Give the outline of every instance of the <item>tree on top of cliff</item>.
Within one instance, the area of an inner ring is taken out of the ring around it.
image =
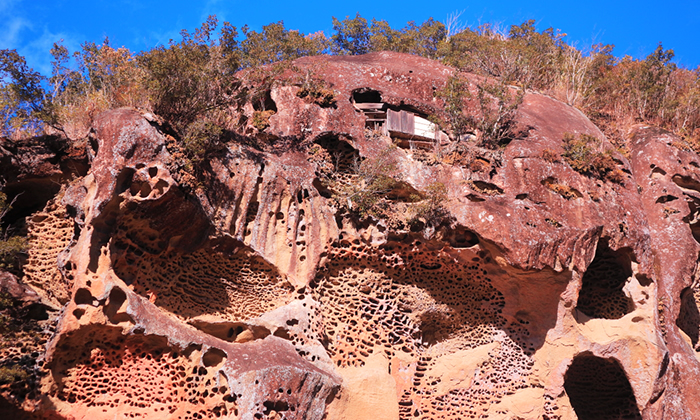
[[[372,51],[371,36],[366,18],[361,17],[359,13],[352,20],[348,17],[341,22],[337,18],[333,17],[333,29],[335,33],[332,37],[333,44],[332,48],[332,52],[336,54],[347,54],[356,55],[368,53]]]
[[[127,105],[152,109],[182,133],[186,126],[204,115],[208,117],[236,101],[237,82],[233,73],[242,68],[258,68],[263,65],[318,54],[356,54],[389,50],[438,59],[463,71],[497,79],[498,83],[537,90],[551,95],[581,109],[604,129],[610,139],[624,142],[622,133],[631,122],[641,121],[661,126],[679,134],[690,144],[700,143],[700,69],[691,70],[679,68],[672,63],[673,52],[660,46],[644,60],[613,57],[613,45],[594,45],[587,49],[579,49],[565,42],[565,34],[550,27],[538,32],[532,19],[504,30],[490,23],[449,34],[444,23],[429,19],[420,25],[410,21],[404,28],[393,28],[384,20],[366,19],[358,14],[353,18],[333,19],[333,34],[329,38],[321,32],[309,35],[286,29],[282,21],[263,26],[259,32],[243,26],[241,38],[236,28],[226,22],[220,27],[213,16],[192,34],[182,30],[182,40],[135,54],[124,48],[114,49],[107,40],[102,44],[84,43],[81,51],[72,53],[59,43],[53,47],[54,68],[50,79],[33,71],[15,51],[3,50],[0,59],[0,105],[3,109],[2,134],[29,135],[39,133],[43,124],[62,129],[68,124],[82,125],[84,134],[93,116],[105,109]]]
[[[371,25],[358,13],[354,19],[347,18],[341,21],[333,17],[333,28],[335,33],[332,37],[331,51],[335,54],[359,55],[375,51],[393,51],[417,55],[434,59],[439,59],[441,46],[447,40],[447,29],[443,23],[430,18],[420,25],[412,21],[408,22],[404,28],[394,29],[384,20],[372,19]]]
[[[162,45],[140,55],[137,60],[139,65],[146,70],[146,82],[153,110],[174,125],[175,129],[183,133],[187,126],[206,113],[220,109],[227,104],[235,87],[235,79],[233,75],[239,68],[239,53],[236,28],[227,23],[223,24],[219,38],[212,37],[219,21],[211,15],[205,23],[192,34],[184,30],[181,32],[182,40],[178,42],[171,41],[167,47]]]
[[[46,120],[45,108],[46,104],[45,92],[42,86],[45,78],[37,72],[28,67],[25,59],[14,50],[2,49],[0,53],[0,110],[0,135],[9,137],[14,133],[33,135],[38,133],[43,122],[51,123]]]
[[[281,21],[263,26],[260,33],[250,29],[247,25],[241,28],[246,38],[240,43],[241,63],[243,67],[254,67],[273,63],[281,61],[292,60],[300,57],[321,54],[327,52],[329,43],[324,34],[320,32],[306,36],[298,31],[285,29],[284,25]]]

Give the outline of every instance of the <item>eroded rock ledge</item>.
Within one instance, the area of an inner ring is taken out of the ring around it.
[[[266,143],[234,142],[210,158],[196,183],[184,186],[163,128],[133,109],[110,110],[97,118],[86,146],[91,160],[88,174],[80,173],[28,221],[30,247],[24,280],[55,313],[56,326],[43,356],[40,398],[24,400],[24,410],[48,418],[413,419],[545,419],[692,418],[700,412],[695,386],[700,374],[697,266],[699,247],[700,157],[672,147],[673,135],[652,127],[632,127],[629,158],[613,154],[625,178],[618,184],[581,175],[563,161],[541,158],[546,148],[560,153],[565,132],[605,137],[581,112],[540,94],[526,94],[517,122],[530,128],[526,137],[513,140],[495,157],[479,157],[489,170],[425,160],[425,150],[392,146],[392,137],[365,132],[366,116],[352,105],[353,92],[375,91],[389,106],[426,114],[439,112],[441,104],[433,95],[453,71],[431,60],[391,53],[355,57],[319,57],[299,59],[294,65],[312,69],[336,91],[336,104],[324,107],[296,96],[298,85],[274,86],[268,94],[277,109],[262,132],[246,123],[255,111],[251,103],[233,113],[242,124],[237,135]],[[362,220],[340,213],[318,179],[321,163],[311,155],[315,144],[336,155],[336,165],[391,154],[405,191],[423,192],[436,181],[446,186],[445,222],[431,230],[403,228],[370,217]]]

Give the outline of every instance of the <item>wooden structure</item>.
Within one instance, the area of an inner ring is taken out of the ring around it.
[[[431,148],[435,143],[449,140],[447,134],[441,131],[437,125],[409,110],[398,110],[390,109],[386,103],[378,102],[369,103],[355,102],[354,104],[355,108],[363,112],[366,117],[366,127],[375,130],[379,130],[395,139],[400,147],[408,148],[412,146],[423,148]]]

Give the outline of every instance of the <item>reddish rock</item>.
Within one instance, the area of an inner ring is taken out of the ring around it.
[[[526,93],[514,124],[528,128],[500,150],[483,149],[466,138],[421,148],[365,128],[365,115],[352,105],[353,92],[372,90],[391,108],[424,116],[441,114],[442,103],[434,96],[454,70],[431,60],[393,53],[299,59],[268,95],[276,110],[265,129],[252,126],[256,103],[231,112],[233,139],[209,156],[196,174],[187,174],[171,139],[136,110],[111,110],[95,118],[90,144],[94,154],[89,174],[76,180],[28,222],[34,240],[25,283],[63,309],[46,351],[41,403],[34,411],[66,418],[162,417],[187,418],[365,419],[370,414],[379,418],[510,419],[692,418],[700,409],[694,390],[700,364],[697,270],[700,233],[700,158],[673,147],[676,137],[655,128],[639,126],[630,131],[630,157],[611,151],[615,167],[625,175],[617,183],[578,173],[561,157],[565,133],[597,137],[602,151],[612,149],[601,131],[579,111],[542,94]],[[396,181],[380,192],[378,216],[353,214],[342,189],[367,188],[362,161],[375,164]],[[335,104],[321,104],[299,97],[294,71],[307,72],[335,93]],[[484,80],[469,76],[472,88]]]

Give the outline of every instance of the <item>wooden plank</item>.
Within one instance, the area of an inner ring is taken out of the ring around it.
[[[387,112],[387,130],[392,131],[401,131],[401,126],[400,113],[389,109]]]
[[[401,111],[402,113],[402,130],[404,133],[411,134],[415,134],[415,124],[414,115],[411,113],[405,111]]]
[[[433,123],[426,119],[419,117],[415,117],[415,123],[414,134],[419,136],[431,138],[436,140],[439,128]]]
[[[364,110],[368,110],[375,109],[380,110],[384,108],[386,104],[382,103],[355,103],[354,106],[359,109]]]

